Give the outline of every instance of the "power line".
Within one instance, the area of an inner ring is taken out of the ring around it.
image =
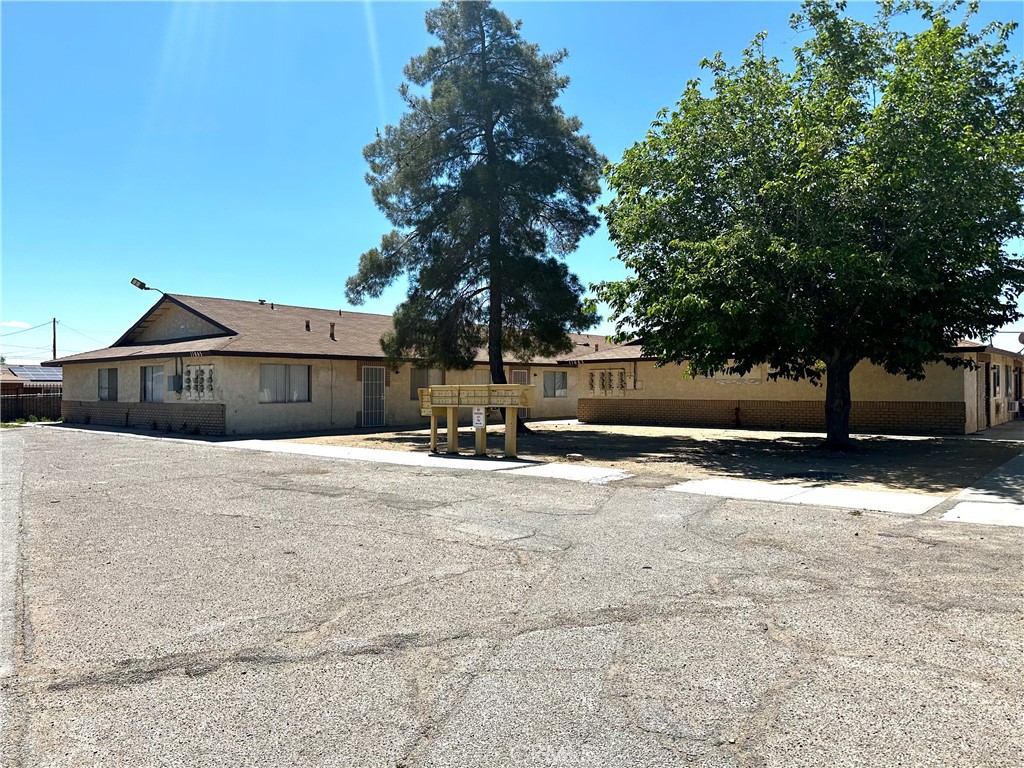
[[[51,345],[32,346],[4,344],[2,348],[4,350],[9,350],[13,349],[23,351],[51,351]],[[64,351],[72,354],[81,352],[86,350],[81,350],[65,349]]]
[[[69,326],[65,323],[61,321],[57,321],[57,324],[66,329],[78,334],[99,344],[103,344],[104,342],[89,335],[75,329]]]
[[[47,321],[39,325],[4,334],[0,334],[0,338],[6,337],[8,336],[33,330],[49,325],[51,321]]]

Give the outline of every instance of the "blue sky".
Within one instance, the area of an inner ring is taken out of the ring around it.
[[[108,346],[159,297],[130,287],[132,276],[168,292],[346,309],[344,281],[355,271],[359,255],[391,227],[372,204],[361,151],[379,126],[399,119],[403,108],[396,91],[404,64],[432,43],[422,24],[427,3],[172,3],[4,2],[0,8],[2,72],[2,348],[8,360],[37,361],[50,357],[50,318],[57,317],[59,355]],[[794,2],[500,3],[495,5],[523,23],[523,36],[548,51],[566,47],[570,54],[561,71],[573,79],[561,102],[567,112],[578,115],[600,151],[614,160],[644,133],[658,110],[675,102],[701,58],[720,51],[733,62],[755,34],[767,29],[769,51],[785,57],[800,38],[786,25]],[[568,259],[585,284],[624,275],[603,228]],[[1023,19],[1021,2],[983,2],[981,19]],[[388,314],[404,294],[400,285],[360,309]],[[851,4],[857,15],[871,15],[870,3]],[[997,344],[1016,349],[1014,336],[997,336]]]

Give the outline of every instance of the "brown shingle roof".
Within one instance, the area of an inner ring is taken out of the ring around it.
[[[184,295],[166,295],[112,347],[60,358],[46,363],[59,365],[77,362],[95,362],[142,358],[208,355],[365,359],[383,357],[379,338],[393,328],[391,315],[383,315]],[[172,302],[227,330],[222,334],[210,337],[158,342],[134,343],[130,340],[166,302]],[[603,335],[571,334],[576,344],[601,345],[604,341]],[[530,362],[537,364],[557,362],[555,358],[537,358]],[[330,323],[335,323],[335,340],[330,338]],[[482,350],[476,360],[486,362],[486,350]],[[557,360],[567,360],[576,356],[571,354]]]
[[[574,362],[581,363],[590,363],[620,361],[629,361],[655,358],[651,356],[644,356],[642,349],[642,341],[634,340],[621,345],[613,345],[603,346],[596,351],[577,358]]]
[[[643,360],[653,360],[657,358],[652,355],[643,355],[642,340],[634,340],[621,345],[610,345],[590,354],[586,354],[575,359],[575,363],[592,363]],[[1018,353],[999,349],[994,347],[967,341],[960,341],[952,351],[957,352],[993,352],[1018,357],[1024,357]]]

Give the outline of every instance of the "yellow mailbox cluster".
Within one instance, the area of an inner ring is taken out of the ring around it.
[[[486,455],[486,408],[504,408],[506,428],[505,435],[505,457],[516,457],[516,439],[515,418],[517,409],[531,407],[535,388],[531,385],[441,385],[418,389],[421,415],[430,416],[431,430],[430,451],[437,452],[437,427],[439,415],[445,414],[448,429],[447,454],[458,454],[458,407],[484,408],[483,425],[476,424],[476,455]]]

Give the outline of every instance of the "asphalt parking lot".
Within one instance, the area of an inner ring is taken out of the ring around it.
[[[35,428],[0,432],[3,477],[0,659],[3,766],[468,766],[1021,766],[1024,762],[1024,529],[943,522],[935,515],[906,516],[675,493],[630,479],[601,485],[519,475],[378,464],[83,431]]]

